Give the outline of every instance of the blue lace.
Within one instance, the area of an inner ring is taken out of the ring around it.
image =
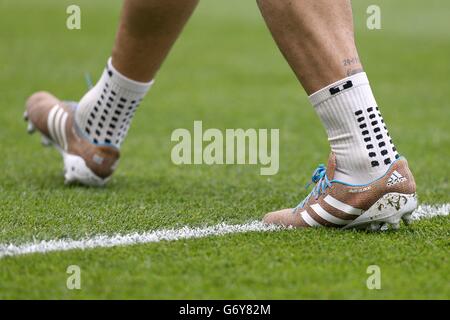
[[[305,207],[304,206],[312,196],[314,196],[316,200],[322,194],[323,194],[328,187],[331,187],[331,183],[328,178],[326,174],[326,168],[324,164],[320,164],[315,170],[313,173],[311,180],[305,187],[307,189],[310,185],[314,183],[316,184],[312,190],[309,194],[298,206],[294,208],[294,213],[297,209]]]

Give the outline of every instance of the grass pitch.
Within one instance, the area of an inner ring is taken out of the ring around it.
[[[104,189],[63,186],[61,159],[55,150],[41,148],[38,136],[28,137],[22,118],[24,100],[33,91],[46,89],[65,99],[79,99],[86,89],[83,78],[84,71],[99,76],[110,53],[120,10],[119,1],[76,1],[82,11],[82,30],[70,31],[65,28],[67,1],[43,1],[3,0],[0,4],[2,15],[0,33],[0,147],[2,151],[0,189],[0,243],[20,243],[46,239],[83,238],[99,234],[127,233],[174,227],[212,225],[220,222],[241,223],[260,218],[265,212],[296,204],[308,193],[303,188],[317,164],[325,162],[329,151],[325,133],[306,96],[273,43],[253,1],[203,1],[158,76],[156,84],[140,107],[122,151],[122,161],[111,183]],[[0,259],[0,298],[274,298],[299,299],[322,298],[450,298],[449,237],[450,217],[440,217],[417,222],[394,233],[374,234],[353,231],[323,230],[288,230],[275,233],[253,233],[105,249],[81,250]],[[449,203],[450,139],[448,128],[450,109],[448,90],[450,41],[448,37],[450,4],[443,1],[377,1],[382,11],[382,30],[371,31],[366,28],[366,9],[372,1],[354,1],[355,24],[360,53],[377,99],[398,150],[407,157],[415,175],[421,202],[430,203]],[[280,172],[272,177],[260,176],[257,166],[174,166],[170,159],[172,130],[179,128],[192,128],[194,120],[201,120],[207,128],[280,128]],[[82,269],[82,290],[66,289],[66,267],[75,264]],[[367,290],[367,266],[379,265],[382,273],[382,290]]]

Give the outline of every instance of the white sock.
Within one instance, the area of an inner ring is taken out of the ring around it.
[[[106,67],[101,77],[97,83],[80,101],[75,114],[75,120],[78,127],[92,143],[102,145],[111,145],[119,148],[126,136],[129,129],[132,118],[138,106],[152,85],[153,81],[146,83],[138,82],[130,79],[121,74],[113,66],[110,58]]]
[[[372,92],[366,73],[358,73],[334,83],[312,94],[309,98],[326,129],[331,147],[336,156],[336,169],[334,179],[353,184],[364,184],[369,183],[383,175],[392,162],[399,157],[393,144]]]

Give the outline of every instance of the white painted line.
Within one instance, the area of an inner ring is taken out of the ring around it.
[[[187,239],[208,237],[209,236],[219,236],[229,234],[252,232],[256,232],[273,231],[282,229],[280,226],[268,225],[260,221],[253,221],[245,224],[235,225],[230,225],[223,223],[213,226],[193,228],[185,226],[179,229],[169,229],[157,230],[143,233],[139,233],[108,235],[99,235],[89,238],[77,240],[65,239],[32,242],[19,245],[9,244],[0,244],[0,258],[7,256],[14,256],[35,253],[44,253],[56,251],[64,251],[78,249],[104,248],[118,246],[123,246],[137,244],[151,243],[163,241],[173,241]]]
[[[425,204],[421,205],[413,212],[412,217],[413,220],[427,219],[430,218],[437,216],[445,216],[449,215],[450,209],[450,203],[444,203],[446,204],[429,205]]]
[[[12,244],[0,244],[0,258],[8,256],[15,256],[34,253],[42,253],[80,249],[104,248],[149,243],[153,243],[163,241],[174,241],[188,239],[202,238],[212,236],[220,236],[230,234],[253,232],[265,232],[276,231],[284,228],[265,224],[260,221],[253,221],[245,224],[235,225],[231,225],[223,223],[213,226],[192,228],[187,226],[179,229],[166,229],[140,233],[108,235],[99,235],[89,238],[77,240],[65,239],[61,239],[42,241],[38,241],[18,245]],[[439,205],[421,205],[412,215],[413,220],[416,220],[438,216],[447,216],[450,211],[450,203]]]

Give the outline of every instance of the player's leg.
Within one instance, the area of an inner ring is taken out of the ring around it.
[[[77,105],[62,102],[47,92],[37,92],[28,99],[25,118],[29,121],[30,132],[36,127],[47,140],[57,147],[64,158],[66,182],[76,181],[84,184],[103,185],[114,171],[119,157],[119,149],[127,134],[133,116],[139,104],[151,87],[155,75],[194,9],[199,0],[125,0],[113,52],[101,77],[95,86],[85,94]]]
[[[309,95],[330,84],[343,78],[362,71],[362,66],[360,62],[354,39],[352,13],[351,5],[349,0],[336,0],[332,1],[324,0],[296,0],[292,1],[284,0],[257,0],[258,4],[265,20],[278,46],[303,86]]]
[[[196,7],[198,0],[185,0],[181,1],[175,0],[125,0],[123,8],[119,28],[117,33],[112,55],[112,63],[117,70],[127,77],[136,81],[143,82],[148,82],[154,78],[156,73],[166,57],[170,49],[178,37],[182,29]]]
[[[358,226],[367,227],[373,222],[372,227],[377,228],[386,223],[397,225],[400,218],[409,214],[416,207],[415,182],[405,160],[399,156],[389,134],[373,95],[366,75],[363,71],[354,40],[351,4],[349,0],[258,0],[258,4],[269,28],[280,49],[308,94],[327,132],[332,152],[327,169],[319,167],[314,174],[312,180],[316,185],[311,194],[294,210],[282,210],[265,216],[265,222],[302,226],[330,226],[343,227]]]

